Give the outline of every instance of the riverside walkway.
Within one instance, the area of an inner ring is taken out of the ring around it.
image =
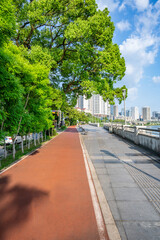
[[[102,240],[107,240],[108,236],[105,229],[102,216],[98,212],[98,223],[95,208],[93,208],[93,198],[89,187],[91,183],[91,176],[88,183],[86,167],[81,146],[78,131],[74,128],[70,128],[65,131],[29,156],[6,171],[0,174],[0,240]]]
[[[160,158],[156,155],[113,134],[109,133],[104,129],[86,125],[84,128],[89,133],[83,136],[83,140],[91,160],[95,168],[99,180],[117,226],[122,240],[160,240]]]

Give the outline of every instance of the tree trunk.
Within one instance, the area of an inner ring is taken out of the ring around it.
[[[49,138],[50,136],[50,129],[48,130],[49,132]]]
[[[28,145],[27,138],[28,135],[25,136],[26,144],[26,149]]]
[[[38,144],[40,144],[40,141],[39,132],[37,136],[38,140]]]
[[[36,147],[36,133],[34,133],[34,144]]]
[[[4,122],[4,121],[3,119],[1,126],[1,132],[3,130]]]
[[[24,149],[23,140],[23,136],[21,136],[21,149],[22,153],[24,153]]]
[[[43,130],[41,133],[41,138],[43,143]]]
[[[15,139],[12,140],[13,144],[13,159],[15,159],[15,155],[16,151],[15,146]]]
[[[4,157],[6,160],[7,155],[6,146],[5,138],[4,140]]]
[[[20,128],[23,115],[22,117],[21,115],[18,125],[16,137],[18,135]],[[24,112],[26,108],[28,103],[30,92],[29,92],[26,99],[25,105],[23,110]]]
[[[52,137],[53,135],[53,126],[52,128]]]
[[[45,131],[45,142],[46,140],[46,129]]]
[[[30,134],[29,132],[28,139],[28,149],[30,149]]]

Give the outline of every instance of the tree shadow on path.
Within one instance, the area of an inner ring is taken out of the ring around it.
[[[48,196],[48,193],[35,188],[30,188],[26,186],[18,184],[10,188],[9,185],[10,181],[10,177],[8,176],[2,176],[4,177],[0,177],[0,238],[1,240],[6,239],[5,237],[6,233],[10,231],[13,228],[19,227],[19,225],[27,221],[27,220],[30,216],[31,212],[31,205],[33,201],[38,202],[43,200],[43,198]]]

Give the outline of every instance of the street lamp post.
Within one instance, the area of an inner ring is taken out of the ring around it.
[[[121,90],[123,91],[124,103],[124,114],[125,126],[126,124],[126,115],[125,102],[126,93],[126,89]]]

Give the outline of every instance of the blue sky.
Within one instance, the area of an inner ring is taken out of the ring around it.
[[[113,42],[118,44],[121,52],[125,59],[126,63],[126,74],[122,81],[117,85],[121,86],[125,84],[128,89],[128,97],[126,103],[126,108],[128,109],[133,106],[138,106],[140,111],[143,106],[150,106],[152,111],[160,111],[160,0],[97,0],[98,7],[102,10],[107,7],[110,12],[111,19],[114,23],[115,27],[115,32]],[[123,108],[122,104],[119,109]]]

